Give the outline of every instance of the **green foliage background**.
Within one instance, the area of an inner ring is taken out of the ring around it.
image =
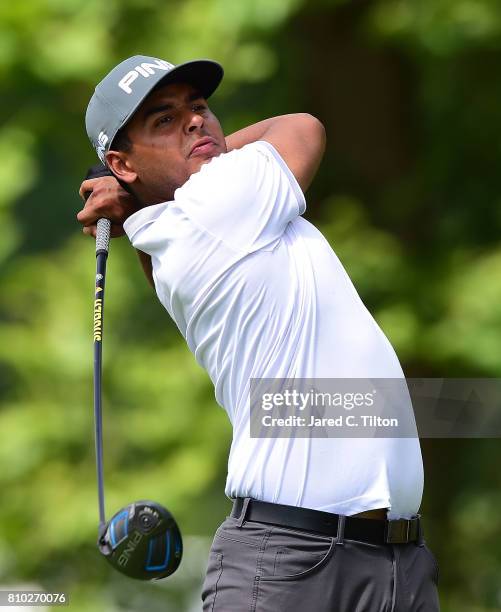
[[[117,575],[98,557],[95,546],[97,520],[92,415],[92,312],[94,261],[92,241],[82,235],[74,218],[81,205],[76,192],[87,167],[96,162],[83,128],[84,112],[93,87],[111,67],[129,55],[142,52],[177,62],[199,57],[215,58],[225,66],[225,81],[211,103],[227,132],[272,115],[305,110],[318,116],[327,128],[328,148],[318,176],[309,193],[307,217],[325,232],[364,300],[396,348],[408,376],[497,377],[501,369],[501,198],[499,187],[501,104],[501,5],[495,0],[178,0],[27,0],[0,3],[0,225],[0,585],[34,585],[70,593],[72,611],[196,610],[210,537],[229,509],[223,493],[231,431],[224,412],[216,405],[211,385],[143,279],[134,253],[124,238],[113,241],[109,266],[104,350],[105,460],[108,514],[135,498],[154,497],[171,508],[187,537],[183,570],[162,584],[142,585]],[[501,609],[500,483],[498,440],[422,440],[426,477],[423,506],[429,543],[439,559],[442,608],[447,612],[484,612]]]

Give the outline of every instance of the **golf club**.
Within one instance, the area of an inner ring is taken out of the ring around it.
[[[101,553],[116,570],[132,578],[143,580],[156,580],[167,577],[176,571],[182,559],[182,540],[180,531],[174,518],[166,508],[156,502],[144,500],[134,502],[116,512],[108,522],[105,518],[103,464],[102,421],[102,344],[106,264],[108,255],[111,224],[110,220],[102,218],[97,221],[96,244],[96,272],[93,333],[94,341],[94,405],[96,460],[98,489],[99,515],[98,548]],[[85,179],[97,178],[113,174],[105,166],[98,165],[91,167]],[[86,200],[91,195],[87,191]]]

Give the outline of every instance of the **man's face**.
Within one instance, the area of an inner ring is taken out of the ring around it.
[[[127,133],[132,145],[131,150],[123,154],[130,169],[138,176],[131,185],[146,205],[172,199],[174,190],[184,184],[192,174],[198,172],[203,164],[227,150],[224,136],[219,121],[209,109],[206,100],[190,85],[183,83],[173,83],[153,91],[136,112],[127,127]]]

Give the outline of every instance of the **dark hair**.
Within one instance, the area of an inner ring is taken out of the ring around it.
[[[118,131],[113,140],[110,146],[110,149],[127,153],[131,150],[133,144],[129,137],[125,126]]]

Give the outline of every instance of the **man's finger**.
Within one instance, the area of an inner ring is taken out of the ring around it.
[[[89,198],[85,201],[84,208],[77,213],[77,220],[83,225],[89,226],[96,223],[98,219],[103,217],[112,219],[115,214],[115,210],[111,208],[109,202],[102,197],[96,198],[96,192],[92,192]]]
[[[95,179],[90,179],[84,180],[81,184],[79,191],[79,194],[82,199],[85,200],[85,196],[86,192],[92,192],[96,183],[101,179],[97,178]]]
[[[77,219],[82,225],[89,226],[96,223],[97,219],[100,218],[100,215],[97,215],[95,210],[87,207],[77,213]]]

